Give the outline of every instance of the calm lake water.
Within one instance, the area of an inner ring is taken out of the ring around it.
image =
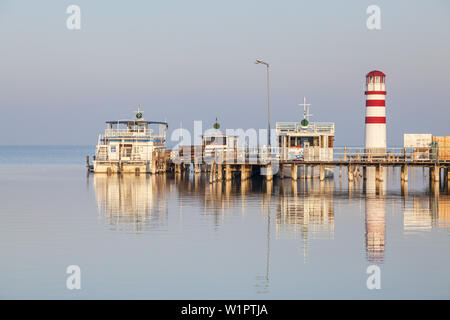
[[[427,170],[418,169],[410,170],[407,192],[401,192],[400,169],[386,171],[386,187],[380,192],[363,192],[361,179],[348,186],[344,169],[341,182],[337,170],[334,178],[322,183],[317,180],[299,180],[295,183],[285,179],[267,183],[259,178],[242,184],[238,181],[210,185],[204,177],[164,175],[131,175],[113,176],[86,174],[85,155],[93,155],[94,147],[0,147],[0,299],[28,298],[35,299],[265,299],[333,299],[450,298],[450,195],[444,189],[437,195],[429,191]],[[66,285],[66,267],[77,264],[81,269],[81,290],[67,290]],[[375,264],[381,269],[381,290],[368,290],[366,268]]]

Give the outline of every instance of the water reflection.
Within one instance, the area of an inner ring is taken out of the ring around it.
[[[167,230],[168,226],[168,218],[166,202],[166,195],[167,189],[165,176],[145,175],[136,176],[132,175],[110,175],[96,174],[94,177],[94,187],[99,211],[103,216],[107,225],[114,229],[139,232],[145,229]]]
[[[266,233],[267,271],[261,277],[258,291],[265,292],[269,279],[270,234],[273,233],[274,240],[283,239],[300,240],[299,249],[306,260],[313,241],[319,239],[334,240],[336,227],[335,206],[344,200],[355,202],[359,201],[364,214],[365,236],[364,242],[367,261],[377,263],[383,263],[386,246],[386,202],[397,199],[402,207],[394,209],[403,213],[403,229],[405,233],[429,231],[434,228],[450,227],[450,195],[441,193],[437,195],[430,192],[426,187],[420,191],[414,190],[408,191],[407,183],[397,187],[397,191],[390,189],[395,178],[392,170],[379,173],[377,182],[375,168],[367,168],[366,179],[359,176],[353,183],[347,183],[346,179],[335,178],[321,182],[317,179],[298,180],[294,182],[289,179],[277,179],[272,182],[267,182],[263,179],[253,179],[242,182],[234,180],[230,182],[209,183],[206,174],[198,175],[121,175],[117,176],[93,175],[95,192],[99,210],[106,224],[113,229],[140,232],[145,230],[160,231],[167,231],[169,227],[169,204],[175,204],[175,210],[181,212],[185,206],[200,208],[200,216],[213,221],[217,231],[220,225],[237,221],[226,218],[238,215],[245,217],[248,211],[259,211],[265,222]],[[411,174],[410,186],[418,178]],[[182,224],[180,215],[178,223]]]
[[[277,200],[276,228],[277,236],[300,238],[304,239],[311,236],[315,239],[333,239],[334,231],[334,205],[333,201],[334,189],[334,183],[331,181],[322,182],[309,180],[300,182],[300,187],[303,182],[306,187],[305,192],[298,193],[298,187],[297,183],[286,180],[282,182],[282,192],[278,195]]]
[[[384,197],[380,196],[367,194],[366,198],[365,207],[366,245],[367,258],[369,262],[381,263],[384,259],[385,241],[386,217],[386,201]]]
[[[450,195],[446,194],[442,194],[438,196],[431,195],[427,196],[414,195],[405,200],[403,217],[404,227],[404,231],[407,233],[412,233],[424,231],[430,231],[434,228],[446,228],[450,227]]]
[[[377,176],[376,168],[368,167],[370,168],[366,168],[365,191],[365,206],[366,248],[367,260],[372,263],[381,263],[384,261],[385,241],[386,219],[386,179],[387,177],[386,170],[382,170]]]
[[[303,180],[296,182],[287,179],[280,182],[280,191],[277,195],[276,224],[276,239],[283,238],[302,239],[301,251],[306,262],[309,250],[311,246],[309,240],[325,239],[330,240],[334,238],[334,182],[331,180],[321,182],[316,179]]]

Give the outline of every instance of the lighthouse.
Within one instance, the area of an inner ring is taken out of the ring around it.
[[[374,153],[385,153],[386,147],[386,113],[385,96],[386,98],[385,81],[386,77],[384,73],[380,71],[375,70],[370,72],[366,76],[366,89],[365,93],[366,97],[365,137],[365,150]]]

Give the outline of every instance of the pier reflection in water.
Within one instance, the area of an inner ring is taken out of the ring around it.
[[[317,179],[304,179],[294,182],[289,179],[281,179],[269,183],[263,179],[252,179],[244,181],[231,181],[220,183],[209,183],[206,174],[146,175],[94,175],[93,179],[98,208],[106,224],[113,229],[141,232],[147,230],[163,231],[168,229],[168,203],[171,193],[175,191],[178,196],[179,213],[183,213],[183,202],[190,207],[193,203],[202,207],[202,216],[212,218],[216,227],[227,222],[227,217],[238,212],[244,219],[247,205],[254,206],[257,201],[261,207],[261,216],[268,220],[274,214],[274,239],[301,239],[302,253],[306,259],[308,250],[308,240],[324,239],[333,240],[335,228],[334,206],[336,201],[353,198],[363,200],[365,209],[365,245],[368,262],[383,263],[386,242],[386,213],[387,199],[398,194],[387,188],[392,172],[388,171],[381,174],[381,181],[375,180],[375,168],[367,168],[367,180],[359,179],[349,183],[338,178],[321,181]],[[427,231],[435,227],[450,227],[450,195],[441,192],[438,196],[424,190],[422,192],[404,193],[408,186],[402,185],[401,190],[403,217],[403,228],[405,232]],[[414,172],[410,175],[414,180]]]
[[[395,214],[402,213],[403,229],[405,234],[430,231],[434,228],[448,228],[450,224],[450,197],[443,191],[437,196],[429,191],[430,186],[418,184],[414,179],[421,180],[421,172],[411,172],[410,186],[406,185],[398,186],[392,183],[395,171],[387,170],[379,175],[379,181],[375,179],[376,171],[368,168],[366,181],[360,175],[352,183],[338,177],[321,181],[317,179],[301,179],[294,182],[290,179],[277,179],[272,182],[261,178],[247,180],[218,183],[210,183],[206,174],[123,175],[118,176],[94,175],[93,182],[99,211],[106,224],[115,230],[134,232],[170,232],[169,221],[180,229],[192,227],[182,225],[193,218],[191,208],[200,208],[198,217],[193,219],[204,226],[206,220],[213,231],[219,232],[229,224],[234,228],[240,229],[239,223],[245,223],[246,219],[254,219],[255,208],[262,220],[258,224],[260,244],[259,267],[254,270],[254,293],[260,295],[271,294],[271,264],[273,264],[273,244],[279,241],[296,241],[297,255],[301,256],[304,264],[309,264],[308,256],[316,250],[321,251],[324,242],[334,242],[336,228],[349,228],[336,222],[347,214],[341,208],[347,204],[359,204],[363,215],[364,237],[360,243],[365,252],[365,261],[370,264],[386,264],[385,254],[390,248],[387,212]],[[253,217],[248,217],[248,211],[253,212]]]
[[[259,178],[242,182],[234,180],[230,183],[211,183],[204,175],[116,175],[88,174],[77,163],[64,164],[50,157],[47,163],[28,165],[11,163],[0,165],[0,250],[2,258],[0,296],[15,299],[75,298],[138,299],[229,299],[374,298],[449,298],[450,276],[448,269],[450,262],[450,197],[447,188],[429,184],[429,171],[410,167],[408,183],[400,184],[400,169],[387,168],[380,182],[365,180],[357,173],[353,182],[348,182],[346,169],[321,183],[318,179],[300,179],[294,183],[289,179],[276,179],[269,183]],[[66,290],[64,272],[71,263],[82,268],[82,289],[77,292]],[[379,265],[382,272],[382,291],[368,290],[366,268],[373,264]],[[51,148],[39,154],[51,154]],[[1,157],[12,154],[8,149]]]

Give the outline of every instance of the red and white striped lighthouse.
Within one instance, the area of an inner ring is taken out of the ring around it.
[[[366,97],[366,107],[365,130],[365,148],[370,150],[373,152],[385,152],[386,144],[386,115],[385,96],[386,98],[385,81],[386,75],[380,71],[375,70],[370,72],[366,76],[366,89],[365,93]]]

